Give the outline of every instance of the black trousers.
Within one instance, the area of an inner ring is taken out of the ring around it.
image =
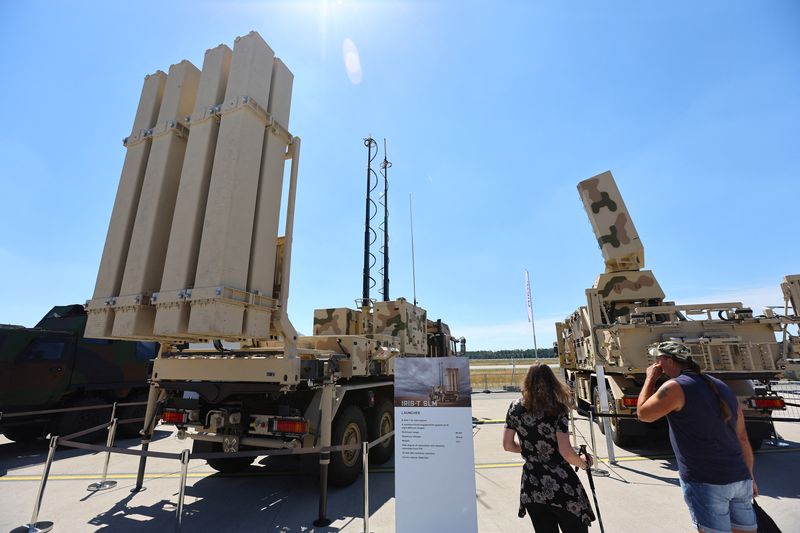
[[[524,505],[532,521],[535,533],[559,533],[559,526],[562,533],[588,533],[588,528],[577,516],[564,510],[548,506],[543,504],[532,503]]]

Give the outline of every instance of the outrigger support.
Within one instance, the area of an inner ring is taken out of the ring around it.
[[[142,452],[147,452],[154,432],[158,410],[158,403],[163,400],[166,393],[151,382],[143,427],[141,434],[141,448]],[[143,481],[147,457],[143,454],[140,458],[135,486],[131,490],[131,492],[140,492],[146,490],[143,486]]]
[[[332,379],[332,375],[328,370],[328,363],[325,364],[326,375],[320,402],[320,426],[318,429],[320,437],[320,445],[323,449],[319,456],[320,472],[320,483],[319,516],[313,523],[316,527],[325,527],[331,524],[331,520],[327,519],[327,504],[328,472],[330,463],[331,451],[328,449],[331,445],[331,433],[333,409],[335,397],[335,384]]]

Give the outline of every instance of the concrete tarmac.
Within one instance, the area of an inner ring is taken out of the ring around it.
[[[330,489],[327,516],[333,521],[330,527],[313,527],[318,511],[318,482],[314,457],[274,457],[257,459],[246,472],[234,475],[219,475],[201,460],[190,461],[183,520],[183,531],[363,532],[363,481],[346,488]],[[105,455],[59,447],[46,488],[38,520],[55,522],[55,531],[162,531],[175,529],[180,477],[180,462],[166,459],[148,459],[144,493],[130,493],[135,483],[138,457],[112,455],[108,478],[117,481],[117,487],[98,493],[87,492],[87,485],[100,479]],[[641,449],[615,449],[617,464],[608,464],[604,437],[595,430],[599,467],[609,472],[609,477],[594,477],[601,515],[607,533],[674,532],[693,532],[678,483],[677,468],[667,441],[662,438],[650,438]],[[533,531],[529,518],[517,518],[522,457],[503,451],[501,441],[506,408],[519,393],[473,394],[473,417],[489,422],[476,425],[474,431],[478,524],[479,532]],[[784,440],[781,446],[766,444],[756,455],[756,476],[761,494],[759,504],[772,516],[785,533],[800,531],[800,424],[778,422],[776,428]],[[0,532],[11,530],[29,522],[47,453],[47,441],[25,446],[0,438]],[[391,463],[370,469],[370,531],[378,533],[395,531],[394,471]],[[179,452],[191,445],[170,431],[158,430],[151,451]],[[590,444],[589,421],[576,417],[577,444]],[[121,440],[116,445],[137,448],[137,439]],[[578,474],[589,492],[585,472]],[[600,532],[598,522],[594,522],[590,531]]]

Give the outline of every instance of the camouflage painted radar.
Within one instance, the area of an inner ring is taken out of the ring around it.
[[[578,184],[578,190],[604,258],[607,272],[615,272],[627,270],[637,270],[644,267],[644,252],[640,239],[610,171],[606,171]]]

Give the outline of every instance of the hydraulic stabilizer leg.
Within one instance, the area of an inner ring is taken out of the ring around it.
[[[143,427],[141,434],[141,449],[144,453],[148,451],[150,442],[154,431],[156,415],[158,414],[157,406],[162,397],[165,393],[153,384],[151,384],[149,392]],[[143,480],[146,463],[146,456],[142,455],[140,458],[135,487],[131,489],[131,492],[139,492],[145,490],[143,486]]]
[[[320,452],[320,489],[319,510],[318,519],[313,522],[314,526],[323,527],[330,525],[331,521],[327,517],[327,503],[328,471],[330,463],[331,452],[327,450],[331,445],[332,416],[335,384],[328,377],[323,387],[322,396],[320,403],[321,416],[320,421],[321,426],[319,429],[321,437],[320,446],[326,451]]]

